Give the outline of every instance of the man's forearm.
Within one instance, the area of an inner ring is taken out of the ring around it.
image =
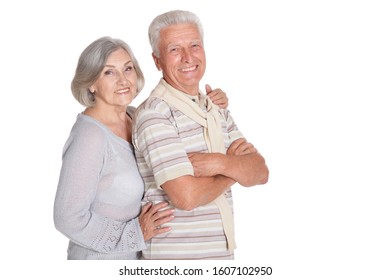
[[[222,175],[218,175],[210,177],[194,177],[189,175],[187,176],[183,176],[166,182],[162,186],[174,206],[180,209],[191,210],[196,207],[210,203],[227,190],[236,182],[233,179]]]
[[[265,184],[268,180],[269,171],[264,159],[258,152],[242,155],[225,155],[222,157],[220,169],[220,174],[224,175],[233,179],[243,186],[250,186],[262,184]]]

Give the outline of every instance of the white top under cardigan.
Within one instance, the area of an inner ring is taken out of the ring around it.
[[[68,259],[137,259],[141,256],[139,251],[145,248],[142,232],[137,217],[140,213],[142,196],[144,191],[144,185],[137,168],[132,145],[123,139],[117,136],[108,128],[96,120],[84,114],[79,114],[63,150],[63,159],[54,208],[54,221],[57,229],[69,238]]]

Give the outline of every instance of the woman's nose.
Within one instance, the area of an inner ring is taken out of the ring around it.
[[[128,79],[127,78],[124,74],[125,73],[119,72],[118,77],[118,83],[122,84],[127,83]]]

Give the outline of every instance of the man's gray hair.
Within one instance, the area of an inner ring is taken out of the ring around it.
[[[197,28],[203,42],[203,37],[204,31],[199,17],[195,14],[189,11],[178,10],[174,10],[162,14],[156,17],[150,24],[148,33],[149,37],[149,41],[152,48],[153,53],[159,58],[159,50],[158,48],[160,40],[160,32],[165,28],[171,25],[182,24],[191,23],[189,24],[194,24]]]

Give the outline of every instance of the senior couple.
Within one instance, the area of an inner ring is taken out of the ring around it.
[[[130,47],[124,41],[107,37],[100,38],[89,45],[80,56],[71,87],[73,95],[86,109],[79,114],[63,149],[62,166],[54,206],[54,220],[56,228],[69,238],[68,259],[234,259],[235,240],[234,231],[233,204],[231,186],[238,183],[244,187],[265,184],[268,179],[268,170],[264,159],[252,144],[246,141],[226,109],[228,102],[224,91],[206,86],[204,95],[198,86],[205,72],[206,60],[203,42],[203,29],[199,18],[191,12],[175,10],[157,16],[149,26],[149,37],[154,61],[158,70],[162,72],[162,78],[146,100],[136,109],[129,105],[142,89],[144,85],[144,75]]]

